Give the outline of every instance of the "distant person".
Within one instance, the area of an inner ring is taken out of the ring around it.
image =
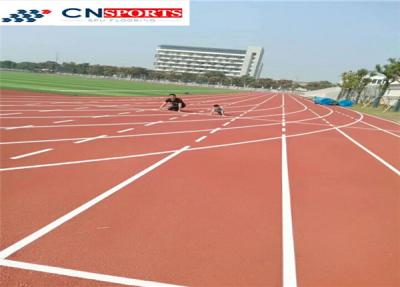
[[[161,105],[160,109],[164,109],[164,107],[168,105],[167,110],[172,111],[178,111],[180,112],[182,108],[183,108],[187,105],[183,102],[183,100],[177,97],[176,94],[170,94],[168,99],[166,99],[164,103]]]
[[[214,104],[212,109],[211,110],[211,115],[215,115],[216,114],[224,116],[225,115],[224,112],[224,108],[218,104]]]

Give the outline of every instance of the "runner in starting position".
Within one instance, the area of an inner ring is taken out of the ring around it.
[[[211,115],[217,114],[220,115],[224,116],[224,111],[223,107],[218,104],[214,104],[212,109],[211,110]]]
[[[169,94],[170,98],[169,98],[161,105],[160,109],[164,109],[165,106],[169,104],[168,108],[167,109],[171,111],[178,111],[180,112],[182,108],[183,108],[187,105],[183,102],[183,100],[177,97],[176,98],[176,94]]]

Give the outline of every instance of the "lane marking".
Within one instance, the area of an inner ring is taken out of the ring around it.
[[[143,125],[146,127],[154,125],[161,123],[163,123],[163,121],[156,121],[158,122],[153,122]]]
[[[0,114],[0,116],[14,115],[18,115],[23,113],[7,113],[5,114]]]
[[[203,136],[199,138],[196,140],[197,143],[200,142],[206,138],[207,138],[207,136]]]
[[[85,279],[117,284],[132,286],[145,287],[179,287],[179,285],[175,285],[171,284],[158,282],[154,281],[143,280],[125,277],[103,274],[90,272],[71,269],[50,266],[46,265],[29,263],[11,260],[4,259],[0,261],[0,266],[15,268],[52,274],[60,275],[69,277]]]
[[[52,122],[56,124],[61,123],[71,122],[75,120],[61,120],[63,121],[58,121]]]
[[[4,129],[6,130],[12,130],[17,129],[28,128],[35,127],[32,125],[26,125],[28,126],[24,126],[12,127],[8,127]]]
[[[80,110],[87,109],[90,107],[79,107],[77,108],[73,108],[76,110]]]
[[[227,122],[222,125],[225,126],[226,126],[230,124],[232,122]]]
[[[338,128],[334,126],[333,126],[335,129],[336,130],[353,143],[366,152],[381,163],[399,176],[400,176],[400,171],[373,152],[354,139],[346,133]]]
[[[123,156],[113,157],[101,158],[85,160],[74,161],[64,162],[45,164],[34,165],[28,166],[21,166],[4,168],[0,168],[0,171],[11,171],[29,169],[41,168],[52,167],[68,165],[81,164],[98,162],[116,160],[122,160],[134,158],[138,158],[142,157],[160,155],[169,154],[175,151],[176,150],[167,150],[169,151],[153,152],[152,153],[136,154]]]
[[[121,112],[123,113],[119,113],[119,115],[123,115],[130,114],[130,112]]]
[[[212,134],[213,134],[218,131],[222,129],[220,128],[216,128],[209,133]]]
[[[168,120],[176,120],[177,118],[178,117],[173,117]]]
[[[54,110],[39,110],[39,112],[50,112],[63,111],[61,109],[58,109]]]
[[[84,140],[75,141],[74,144],[78,144],[87,142],[92,141],[98,139],[107,137],[107,135],[101,135],[99,136],[90,138],[82,139]]]
[[[92,116],[92,118],[100,118],[109,117],[109,115],[101,115],[97,116]]]
[[[293,229],[290,185],[289,178],[288,163],[287,146],[286,135],[282,132],[281,143],[281,148],[282,152],[281,156],[282,168],[282,234],[283,248],[282,246],[283,263],[283,287],[297,287],[296,262]],[[284,115],[285,111],[285,98],[282,94],[282,99],[283,103],[282,112]],[[283,117],[282,124],[286,121]]]
[[[118,133],[122,133],[127,132],[135,129],[133,128],[129,128],[127,129],[122,130],[116,132]]]
[[[14,159],[13,160],[27,157],[43,153],[53,150],[52,148],[47,148],[49,149],[45,149],[34,152],[29,153],[20,155],[18,156],[11,157],[10,159]]]
[[[180,149],[167,156],[134,175],[94,198],[75,209],[62,216],[50,223],[29,235],[8,247],[4,249],[0,252],[0,259],[4,259],[50,232],[93,206],[107,198],[113,194],[139,179],[153,170],[157,168],[190,148],[190,146],[185,146]]]
[[[400,176],[400,171],[382,158],[373,152],[356,140],[343,131],[338,127],[329,122],[327,123],[345,137],[349,140],[354,144],[366,152],[382,164],[392,171],[397,175]],[[308,110],[310,111],[316,115],[318,115],[318,113],[317,113],[311,109]],[[361,113],[362,117],[360,120],[361,121],[363,117]]]

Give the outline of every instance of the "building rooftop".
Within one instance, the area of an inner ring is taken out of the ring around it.
[[[246,50],[230,49],[213,48],[195,47],[185,46],[165,45],[160,45],[159,48],[166,49],[180,50],[184,51],[186,50],[203,52],[222,53],[226,53],[242,55],[246,54]]]

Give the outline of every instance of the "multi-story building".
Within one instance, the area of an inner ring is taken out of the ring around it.
[[[262,62],[263,52],[263,48],[250,46],[246,50],[226,49],[210,48],[192,47],[165,45],[159,45],[156,51],[154,66],[157,71],[171,71],[183,73],[190,73],[199,74],[209,72],[221,72],[228,76],[242,76],[247,75],[257,78],[259,77],[263,66]]]

